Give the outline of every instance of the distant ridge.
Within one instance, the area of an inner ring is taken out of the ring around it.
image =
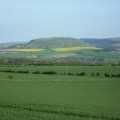
[[[49,49],[54,48],[69,47],[74,47],[85,46],[89,46],[89,44],[85,42],[78,39],[66,37],[54,37],[50,38],[43,38],[31,40],[28,44],[27,43],[25,47],[28,48],[42,48]]]
[[[4,48],[14,47],[15,45],[15,47],[19,45],[23,45],[27,43],[25,42],[9,42],[5,43],[0,43],[0,49],[6,49]]]
[[[115,50],[120,49],[120,37],[116,37],[118,38],[106,38],[98,39],[90,38],[86,38],[80,39],[83,41],[90,44],[90,45],[94,45],[93,46],[102,48],[106,50]]]
[[[14,43],[10,43],[6,44],[8,43],[2,44],[0,42],[0,49],[9,48],[40,48],[47,49],[58,48],[73,47],[79,47],[92,46],[100,48],[103,48],[105,50],[116,50],[120,49],[120,37],[112,38],[103,38],[99,39],[91,38],[83,38],[79,39],[67,37],[51,37],[49,38],[45,38],[35,39],[31,40],[27,43],[22,44],[18,43],[12,44]]]

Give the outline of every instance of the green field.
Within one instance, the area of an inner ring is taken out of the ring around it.
[[[19,51],[6,51],[0,52],[0,56],[2,57],[9,58],[37,58],[37,59],[46,57],[49,58],[54,58],[52,57],[56,58],[55,57],[57,58],[64,57],[68,55],[68,56],[72,56],[82,58],[96,57],[103,58],[113,59],[117,60],[120,59],[120,52],[118,51],[103,51],[96,48],[96,49],[93,47],[94,48],[93,51],[91,46],[91,50],[80,50],[76,47],[74,47],[78,49],[78,50],[69,51],[70,48],[57,48],[56,49],[58,49],[58,51],[56,50],[56,51],[51,49],[47,50],[48,49],[44,50],[40,49],[42,50],[40,52],[39,49],[33,49],[33,52],[31,48],[31,51],[27,51],[28,50],[27,49],[23,49],[23,51],[21,50],[21,52],[18,48]],[[62,51],[61,49],[62,49],[64,50]],[[61,50],[60,52],[59,49]],[[64,49],[66,50],[65,52]],[[25,50],[26,50],[25,52],[24,50]],[[97,51],[98,50],[100,51]]]
[[[0,72],[0,120],[120,120],[120,78],[108,77],[110,78],[104,77],[104,73],[114,74],[118,74],[120,70],[120,67],[114,66],[43,66],[39,67],[29,66],[24,67],[20,66],[21,67],[0,67],[0,70],[6,70],[10,69],[15,71],[24,70],[28,70],[30,73],[16,73]],[[33,74],[34,71],[38,71],[42,72],[46,71],[50,71],[50,70],[58,72],[56,75],[40,74]],[[64,72],[69,72],[74,73],[85,72],[86,74],[85,76],[67,75],[60,75]],[[91,76],[91,73],[95,73],[100,72],[100,76]],[[9,79],[10,74],[14,78]]]

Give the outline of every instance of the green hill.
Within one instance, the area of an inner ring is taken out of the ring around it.
[[[24,46],[24,47],[29,48],[40,48],[49,49],[54,48],[69,47],[74,47],[85,46],[89,46],[89,44],[78,39],[65,37],[53,37],[51,38],[44,38],[31,40],[29,43]]]
[[[39,48],[48,49],[59,48],[74,47],[80,47],[93,46],[99,48],[104,48],[102,49],[110,51],[117,50],[120,48],[120,38],[105,38],[99,39],[89,38],[79,39],[67,37],[52,37],[50,38],[46,38],[34,39],[29,42],[25,44],[15,44],[10,46],[10,45],[7,47],[12,48]]]
[[[116,38],[103,38],[99,39],[91,38],[83,38],[79,39],[67,37],[53,37],[49,38],[43,38],[30,40],[28,43],[0,43],[0,49],[11,48],[11,49],[14,48],[38,48],[49,49],[58,48],[75,47],[80,47],[93,46],[99,48],[103,48],[105,50],[111,51],[120,49],[120,37]]]

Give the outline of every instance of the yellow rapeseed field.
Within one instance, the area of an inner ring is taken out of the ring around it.
[[[93,46],[88,46],[86,47],[72,47],[60,48],[54,48],[53,50],[58,52],[71,51],[84,50],[91,50],[89,49],[93,50],[91,49],[96,50],[100,49],[102,48],[91,47]]]
[[[22,48],[16,49],[18,48],[14,49],[7,49],[7,51],[14,52],[33,52],[42,51],[46,49],[42,49],[32,48],[24,48],[26,49]]]

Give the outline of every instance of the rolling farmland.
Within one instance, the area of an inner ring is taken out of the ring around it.
[[[6,45],[1,47],[0,52],[0,120],[120,120],[120,59],[120,55],[119,48],[114,46],[120,42],[118,41],[111,41],[107,40],[104,45],[102,41],[96,40],[85,41],[88,39],[78,40],[80,39],[66,38],[56,37],[54,38],[45,38],[33,40],[25,44],[12,44],[13,46]]]

